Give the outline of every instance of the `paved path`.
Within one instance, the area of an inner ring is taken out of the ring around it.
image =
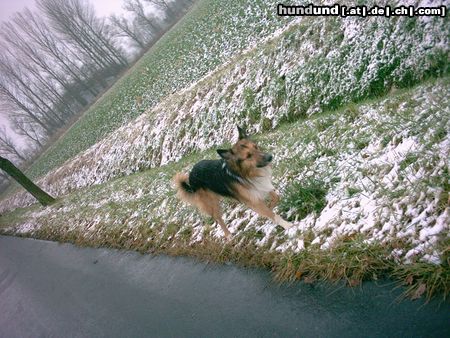
[[[229,266],[208,265],[188,259],[157,257],[113,250],[80,248],[48,242],[0,236],[0,337],[267,337],[450,337],[450,306],[448,302],[438,306],[436,301],[422,307],[423,301],[395,301],[401,291],[366,283],[363,288],[332,287],[321,285],[305,285],[301,283],[281,287],[273,284],[268,273]]]

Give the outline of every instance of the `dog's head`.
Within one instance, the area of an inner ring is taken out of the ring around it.
[[[257,145],[256,143],[251,140],[243,129],[238,126],[239,138],[238,140],[231,149],[218,149],[217,152],[227,163],[233,170],[245,177],[257,176],[257,168],[263,168],[269,165],[273,159],[273,155],[262,151]]]

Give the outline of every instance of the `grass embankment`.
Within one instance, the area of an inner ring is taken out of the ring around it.
[[[308,115],[329,109],[336,109],[349,102],[355,102],[385,94],[393,87],[410,87],[428,78],[448,74],[448,26],[445,18],[389,18],[373,17],[364,19],[354,18],[308,17],[270,42],[260,40],[280,28],[285,28],[290,19],[276,17],[276,1],[231,1],[203,0],[153,47],[137,64],[52,147],[34,164],[28,174],[33,178],[40,177],[99,141],[122,124],[133,119],[171,93],[178,93],[228,60],[231,65],[225,72],[217,72],[204,83],[180,98],[179,107],[167,107],[167,114],[174,115],[190,110],[198,119],[183,128],[176,124],[175,138],[184,132],[189,139],[191,130],[200,135],[206,134],[218,125],[210,126],[215,122],[236,117],[252,124],[252,128],[269,130],[281,121],[292,121],[303,115]],[[253,44],[258,45],[250,53],[241,52]]]
[[[135,118],[166,96],[189,85],[202,77],[235,54],[281,27],[290,19],[279,20],[274,9],[277,2],[270,0],[231,0],[227,1],[213,0],[198,0],[191,10],[168,32],[106,93],[57,141],[33,163],[27,173],[31,178],[36,178],[59,166],[80,152],[88,148],[125,123]]]
[[[302,280],[309,282],[320,280],[344,280],[353,287],[364,280],[388,277],[407,285],[409,295],[416,298],[424,294],[429,298],[434,295],[448,296],[450,283],[448,223],[449,216],[448,199],[449,190],[448,155],[448,77],[426,83],[413,89],[398,91],[383,98],[345,106],[307,119],[281,125],[277,130],[255,136],[257,141],[275,154],[274,181],[283,194],[278,210],[285,216],[295,221],[295,227],[286,232],[230,200],[225,203],[225,221],[234,235],[232,242],[224,243],[220,228],[176,200],[169,180],[177,171],[188,170],[197,160],[216,157],[214,149],[189,155],[178,162],[113,180],[104,184],[82,189],[61,197],[55,205],[44,209],[36,205],[4,215],[0,219],[0,232],[85,245],[136,250],[143,253],[165,253],[173,255],[188,255],[215,262],[228,262],[271,269],[278,280]]]
[[[442,18],[391,18],[373,17],[364,19],[320,17],[308,17],[289,25],[251,49],[230,59],[227,63],[191,86],[166,97],[157,105],[140,116],[40,179],[39,184],[46,190],[57,196],[84,186],[101,183],[114,178],[177,160],[193,151],[204,150],[214,144],[220,144],[236,123],[245,124],[253,131],[268,131],[282,123],[300,119],[332,109],[338,109],[346,104],[384,95],[392,89],[408,88],[429,78],[445,76],[448,72],[448,26]],[[33,202],[24,194],[19,193],[1,200],[0,210],[7,210]],[[95,124],[86,124],[86,134],[99,133]],[[236,27],[233,20],[225,20],[223,26]],[[358,146],[363,148],[370,138],[367,134]],[[118,101],[111,97],[111,112]]]

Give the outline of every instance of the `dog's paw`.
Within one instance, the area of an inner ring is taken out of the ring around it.
[[[293,225],[293,223],[283,220],[283,223],[279,224],[286,230],[290,229]]]
[[[275,218],[275,222],[279,225],[281,226],[286,230],[292,227],[293,225],[294,224],[283,219],[278,215],[276,215]]]

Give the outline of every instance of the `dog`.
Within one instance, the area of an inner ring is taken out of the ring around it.
[[[231,198],[243,203],[260,215],[271,220],[285,229],[289,229],[293,225],[273,212],[273,209],[279,201],[279,196],[272,185],[271,172],[271,163],[274,155],[262,151],[247,135],[243,129],[237,126],[239,136],[238,140],[231,149],[216,149],[221,159],[215,160],[203,160],[195,164],[189,174],[183,173],[177,173],[173,179],[177,192],[178,198],[196,207],[203,213],[212,217],[221,227],[227,240],[231,238],[231,234],[222,218],[220,203],[223,197]],[[265,200],[269,199],[268,205]]]

